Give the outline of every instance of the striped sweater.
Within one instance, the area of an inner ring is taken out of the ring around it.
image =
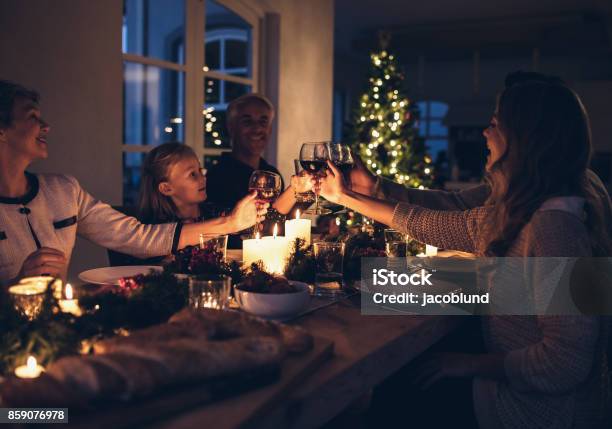
[[[75,178],[59,174],[43,174],[35,175],[26,173],[29,184],[29,190],[26,196],[15,198],[0,197],[0,285],[6,285],[16,278],[26,257],[41,247],[49,247],[62,251],[69,261],[73,250],[77,234],[101,246],[143,258],[169,254],[177,246],[180,229],[176,224],[146,225],[113,209],[108,205],[94,198],[83,189]]]

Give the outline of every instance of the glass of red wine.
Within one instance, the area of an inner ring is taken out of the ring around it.
[[[335,166],[342,172],[343,178],[346,185],[350,186],[350,173],[354,165],[354,161],[350,147],[348,145],[340,143],[330,142],[329,145],[329,149],[330,159]]]
[[[280,194],[281,190],[281,176],[273,172],[262,170],[255,170],[251,175],[249,181],[249,194],[256,190],[257,194],[256,199],[263,202],[267,202],[271,204]],[[259,231],[261,223],[257,222],[254,231],[254,236]]]
[[[319,181],[326,169],[326,163],[329,158],[329,147],[328,142],[314,142],[302,144],[299,158],[302,168],[318,181]],[[320,215],[331,213],[331,210],[324,208],[319,205],[319,196],[318,185],[315,189],[315,205],[314,209],[305,210],[305,213],[308,213]]]

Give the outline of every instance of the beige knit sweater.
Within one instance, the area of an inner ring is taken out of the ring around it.
[[[606,358],[608,323],[604,318],[581,316],[483,316],[483,334],[486,346],[491,353],[505,353],[506,381],[475,380],[476,411],[482,427],[501,426],[505,428],[596,428],[603,412],[602,408],[608,389]],[[460,250],[478,254],[481,227],[487,220],[489,210],[485,206],[463,211],[440,211],[400,202],[395,208],[392,226],[407,233],[416,239],[442,248]],[[591,252],[587,231],[580,217],[573,213],[556,208],[537,211],[510,248],[506,256],[533,257],[557,256],[561,257],[590,256]]]
[[[177,243],[180,230],[177,224],[145,225],[134,218],[125,215],[115,210],[108,205],[94,198],[82,188],[75,178],[59,174],[44,174],[34,175],[27,173],[30,190],[27,195],[19,198],[0,197],[0,287],[14,280],[27,256],[41,247],[48,247],[61,250],[70,261],[77,234],[101,246],[143,258],[170,254]]]

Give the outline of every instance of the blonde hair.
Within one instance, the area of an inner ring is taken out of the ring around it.
[[[181,160],[192,157],[198,159],[192,148],[180,143],[165,143],[155,148],[148,153],[143,164],[139,198],[139,208],[140,220],[144,223],[164,223],[176,221],[178,220],[176,213],[177,209],[171,198],[162,194],[159,190],[159,184],[168,180],[168,174],[172,166]]]
[[[260,104],[266,106],[269,110],[271,114],[271,119],[275,114],[275,110],[271,101],[263,95],[258,93],[250,93],[241,96],[235,99],[228,105],[227,112],[227,126],[230,136],[236,120],[237,120],[239,111],[244,107],[251,104]]]

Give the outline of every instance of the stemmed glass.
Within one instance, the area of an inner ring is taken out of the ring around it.
[[[271,204],[274,199],[280,195],[281,189],[281,176],[273,172],[262,170],[255,170],[251,175],[249,181],[249,193],[256,191],[257,193],[257,200],[267,202]],[[256,222],[254,234],[255,234],[259,231],[260,223],[259,221]]]
[[[328,142],[314,142],[312,143],[306,143],[302,144],[299,157],[301,166],[311,175],[316,179],[317,185],[314,190],[315,192],[315,205],[314,209],[305,210],[306,213],[322,215],[331,213],[331,210],[319,206],[319,193],[318,186],[320,179],[324,173],[326,168],[326,162],[329,158],[329,147]]]
[[[350,187],[351,184],[350,173],[354,165],[354,161],[350,147],[346,144],[329,142],[329,147],[330,159],[335,166],[340,170],[343,176],[343,180],[346,185]],[[344,212],[346,210],[342,210],[336,213]]]

